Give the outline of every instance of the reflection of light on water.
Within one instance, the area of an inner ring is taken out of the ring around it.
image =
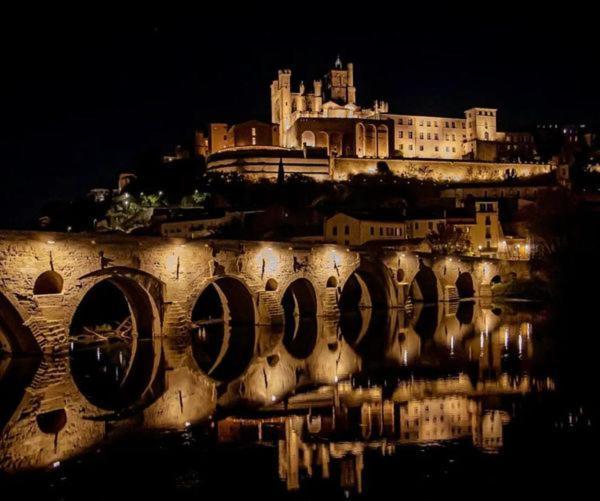
[[[450,354],[453,355],[454,355],[454,347],[455,341],[454,336],[451,336],[450,343],[450,347],[451,349]]]
[[[518,348],[519,356],[521,356],[522,355],[523,341],[521,334],[519,334],[518,339]]]
[[[101,357],[101,354],[100,347],[97,347],[96,350],[96,360],[99,361],[100,361]]]
[[[408,351],[409,350],[405,349],[403,351],[403,362],[406,367],[408,364]]]

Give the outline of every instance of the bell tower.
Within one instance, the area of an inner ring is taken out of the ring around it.
[[[273,81],[271,85],[271,122],[279,125],[279,144],[282,146],[287,146],[286,141],[287,131],[291,125],[292,95],[291,90],[291,70],[285,69],[278,72],[278,79]]]
[[[348,63],[344,69],[339,55],[335,63],[334,68],[330,70],[325,79],[327,88],[328,98],[342,105],[356,103],[356,88],[354,85],[354,69],[352,63]]]

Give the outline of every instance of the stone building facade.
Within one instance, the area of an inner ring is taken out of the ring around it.
[[[276,170],[257,159],[255,148],[281,148],[280,158],[293,157],[292,151],[303,152],[304,158],[329,157],[329,179],[344,180],[350,175],[373,173],[372,160],[388,160],[393,172],[413,178],[459,182],[499,181],[506,178],[507,169],[510,176],[525,178],[548,172],[552,167],[547,164],[536,164],[537,149],[532,135],[524,132],[500,132],[497,126],[497,108],[474,107],[464,111],[464,117],[428,116],[390,113],[388,102],[376,101],[372,107],[361,107],[357,102],[357,90],[352,62],[344,67],[339,59],[323,79],[314,80],[310,92],[302,82],[293,90],[291,69],[280,70],[270,87],[271,123],[252,121],[232,126],[212,123],[208,139],[201,132],[197,136],[197,152],[206,152],[208,168],[216,173],[236,171],[253,179],[263,177],[274,179]],[[297,165],[291,170],[322,180],[327,179],[323,168],[314,169],[308,165]],[[222,162],[234,150],[235,162]],[[249,169],[243,164],[262,164],[257,169]]]

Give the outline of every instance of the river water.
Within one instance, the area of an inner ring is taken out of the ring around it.
[[[591,485],[595,432],[593,351],[596,343],[586,343],[580,335],[581,320],[567,336],[559,313],[539,304],[517,302],[497,304],[465,302],[415,306],[411,312],[361,310],[338,321],[301,317],[281,330],[211,321],[195,327],[187,337],[149,341],[112,340],[98,344],[73,340],[69,355],[52,359],[0,359],[0,491],[2,500],[36,497],[55,499],[381,499],[406,497],[466,499],[524,497],[557,498],[565,487],[574,493]]]

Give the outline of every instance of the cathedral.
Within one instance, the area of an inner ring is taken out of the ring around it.
[[[373,172],[374,166],[383,162],[399,175],[413,168],[424,170],[435,168],[449,179],[455,178],[457,170],[466,173],[485,164],[489,167],[483,178],[505,175],[504,162],[509,171],[539,173],[540,169],[519,167],[526,161],[529,166],[537,154],[531,133],[503,133],[497,130],[497,110],[493,108],[475,107],[466,110],[463,117],[438,117],[390,113],[387,101],[377,100],[369,108],[358,105],[353,63],[344,65],[338,56],[334,65],[322,79],[312,80],[309,90],[303,81],[293,84],[291,69],[280,70],[270,86],[271,123],[253,120],[235,125],[211,124],[208,138],[202,133],[197,133],[196,144],[197,153],[207,157],[208,170],[218,172],[239,172],[250,178],[274,178],[282,165],[286,174],[298,173],[308,175],[318,180],[341,179],[353,174]]]

